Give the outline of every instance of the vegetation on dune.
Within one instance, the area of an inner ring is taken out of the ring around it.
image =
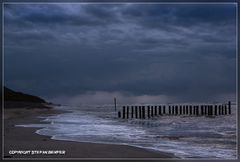
[[[4,87],[4,101],[9,101],[24,102],[42,103],[46,103],[47,102],[43,99],[39,97],[27,94],[22,93],[20,92],[16,92],[6,87]]]

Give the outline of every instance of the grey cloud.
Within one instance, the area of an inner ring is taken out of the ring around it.
[[[197,5],[191,4],[188,5],[184,4],[171,4],[155,5],[151,4],[146,7],[142,5],[130,5],[128,9],[124,12],[128,17],[128,15],[133,18],[137,18],[142,24],[151,27],[163,27],[167,28],[169,25],[188,26],[192,26],[204,23],[210,23],[221,24],[232,23],[236,21],[236,5],[232,4],[233,5],[229,5],[213,4],[215,5],[207,4],[201,4]]]
[[[110,96],[115,92],[138,96],[165,96],[177,100],[210,100],[218,96],[227,96],[224,94],[234,94],[236,86],[235,72],[236,68],[236,47],[235,5],[193,5],[189,6],[169,5],[143,5],[131,4],[93,5],[89,4],[75,5],[59,5],[5,5],[5,74],[6,84],[18,90],[25,90],[35,94],[52,98],[63,93],[70,96],[88,95],[88,92],[103,92]],[[211,12],[211,16],[205,16]]]
[[[65,8],[60,5],[51,4],[47,5],[38,5],[32,4],[34,5],[10,5],[13,7],[5,7],[11,11],[6,11],[5,17],[6,23],[10,23],[22,25],[36,25],[36,24],[45,26],[54,25],[54,26],[61,25],[91,26],[106,25],[110,23],[114,23],[118,22],[118,21],[112,11],[107,9],[101,8],[99,6],[91,5],[88,7],[90,5],[85,5],[81,9],[76,8],[76,5],[74,8],[74,5],[70,5],[73,9],[78,11],[73,13],[69,13],[69,11]],[[24,10],[27,12],[22,12]]]

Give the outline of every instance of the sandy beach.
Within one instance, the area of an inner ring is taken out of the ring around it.
[[[5,109],[4,112],[4,159],[23,158],[88,158],[94,159],[105,158],[117,158],[115,159],[133,158],[131,159],[138,158],[176,158],[173,154],[161,152],[157,152],[134,147],[122,145],[102,144],[89,143],[81,142],[74,142],[66,141],[54,140],[47,136],[39,135],[35,133],[38,128],[31,128],[15,127],[15,125],[26,124],[35,124],[39,123],[41,119],[37,118],[39,116],[51,115],[56,114],[62,112],[52,109],[43,109],[33,108],[29,109],[23,108],[19,109],[13,108],[11,109]],[[53,153],[49,154],[45,154],[48,150],[53,151],[64,151],[57,154]],[[25,151],[25,154],[20,153],[15,151]],[[29,151],[35,151],[37,152],[26,152]],[[46,151],[41,153],[40,151]]]

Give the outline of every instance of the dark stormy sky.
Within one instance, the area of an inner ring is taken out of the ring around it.
[[[236,7],[235,3],[229,4],[134,4],[129,3],[115,4],[85,4],[4,4],[4,35],[5,85],[12,89],[37,95],[51,101],[64,103],[110,103],[116,95],[120,102],[141,103],[188,102],[223,101],[236,98],[235,92],[236,86]]]

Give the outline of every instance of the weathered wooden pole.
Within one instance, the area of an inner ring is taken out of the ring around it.
[[[147,109],[147,114],[149,120],[150,118],[150,106],[148,106]]]
[[[221,109],[221,105],[219,105],[218,108],[219,115],[223,115],[220,113],[222,112]]]
[[[224,104],[224,114],[227,115],[227,106],[228,105]]]
[[[204,115],[207,115],[208,114],[207,110],[208,111],[207,105],[205,105],[204,108]]]
[[[192,115],[192,105],[190,105],[190,115]]]
[[[166,106],[164,104],[163,109],[163,114],[166,114]]]
[[[224,105],[222,103],[222,110],[221,108],[222,112],[222,115],[224,115]]]
[[[208,110],[208,113],[207,113],[209,117],[210,113],[210,105],[207,106]]]
[[[135,118],[138,119],[138,108],[139,107],[135,106]]]
[[[171,106],[169,104],[168,109],[168,114],[171,115]]]
[[[159,115],[163,115],[162,114],[161,106],[158,106],[158,111]]]
[[[151,106],[151,117],[153,117],[154,111],[153,110],[153,106]]]
[[[223,114],[222,111],[223,113],[222,109],[223,109],[222,105],[219,105],[219,115],[223,115]]]
[[[194,105],[194,112],[193,110],[194,113],[192,114],[196,115],[196,105]]]
[[[198,116],[198,105],[196,105],[195,108],[195,115]]]
[[[210,105],[208,105],[207,108],[208,111],[207,112],[208,117],[210,114]]]
[[[123,106],[122,115],[123,113],[122,118],[125,119],[125,106]]]
[[[196,106],[194,104],[193,109],[193,115],[196,115]]]
[[[222,110],[221,108],[222,114],[223,116],[224,114],[224,104],[222,104]]]
[[[209,114],[209,105],[206,105],[206,109],[205,114],[207,117]]]
[[[217,112],[217,105],[215,105],[214,108],[214,115],[217,116],[218,115]]]
[[[211,114],[213,117],[214,113],[214,105],[211,105]]]
[[[186,105],[186,115],[189,115],[188,105]]]
[[[172,115],[175,115],[175,106],[173,104],[172,109]]]
[[[121,118],[121,113],[122,112],[118,111],[118,118]]]
[[[208,108],[207,107],[209,106],[205,105],[204,108],[204,115],[207,116],[208,112]]]
[[[178,105],[176,105],[175,108],[175,115],[178,115]]]
[[[183,105],[183,113],[185,116],[186,112],[186,107],[187,106]]]
[[[116,98],[114,96],[114,99],[115,111],[117,110],[117,104],[116,106],[117,102],[116,104]]]
[[[182,115],[182,105],[180,105],[180,110],[179,114]]]
[[[127,106],[127,120],[129,117],[129,106]]]
[[[145,119],[145,106],[142,106],[142,118]]]
[[[155,116],[159,115],[157,113],[157,106],[155,106],[154,110],[155,108]]]
[[[196,104],[196,114],[198,117],[199,113],[198,104],[197,106]]]
[[[228,101],[228,114],[231,114],[231,101]]]
[[[206,115],[209,115],[209,105],[206,105]]]
[[[139,118],[142,119],[142,113],[141,106],[138,106],[139,112]]]
[[[208,105],[205,105],[205,116],[209,115],[208,114],[209,109],[208,111]]]
[[[224,116],[225,114],[225,106],[226,105],[222,104],[223,109],[222,110]]]
[[[172,115],[176,114],[175,113],[175,110],[174,112],[175,108],[174,109],[175,106],[173,104],[172,109]]]
[[[200,110],[200,115],[203,115],[203,111],[204,107],[202,104],[200,107],[201,112]]]
[[[211,105],[208,105],[208,116],[211,116]]]
[[[201,115],[203,115],[204,117],[205,113],[205,106],[203,105],[201,105]]]
[[[197,105],[196,108],[196,115],[199,116],[199,105]]]
[[[210,116],[214,115],[213,114],[213,105],[210,105]]]
[[[131,106],[131,118],[134,118],[134,106]]]

